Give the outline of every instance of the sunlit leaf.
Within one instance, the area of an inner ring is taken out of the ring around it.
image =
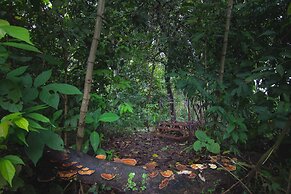
[[[11,187],[12,185],[12,180],[15,174],[15,168],[10,160],[2,158],[0,158],[0,171],[3,177],[10,185]]]
[[[14,120],[13,120],[16,125],[22,129],[25,129],[26,131],[30,130],[28,129],[29,123],[26,118],[21,117],[21,118]]]

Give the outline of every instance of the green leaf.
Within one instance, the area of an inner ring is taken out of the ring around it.
[[[21,117],[22,113],[18,112],[14,112],[16,113],[12,113],[5,116],[1,119],[1,122],[6,121],[10,121]]]
[[[12,180],[15,174],[15,170],[16,171],[14,166],[13,165],[11,161],[3,158],[1,158],[0,161],[0,171],[3,177],[10,185],[11,187],[12,185]]]
[[[290,16],[291,14],[291,3],[289,3],[287,11],[287,15]]]
[[[30,114],[26,114],[26,116],[35,120],[38,121],[46,123],[49,123],[50,121],[50,119],[43,115],[38,113],[28,113]]]
[[[89,149],[89,140],[85,141],[85,142],[82,146],[82,151],[83,153],[87,153]]]
[[[1,39],[6,35],[6,31],[5,30],[1,28],[3,26],[9,26],[10,25],[8,21],[1,19],[0,18],[0,39]]]
[[[218,143],[214,143],[212,144],[208,144],[206,147],[208,151],[213,153],[216,154],[220,153],[220,145]]]
[[[35,129],[46,129],[43,127],[38,123],[32,120],[29,120],[29,127]]]
[[[44,131],[41,131],[40,136],[40,137],[47,146],[52,149],[62,151],[64,148],[64,143],[61,137],[57,134],[52,131],[48,130]]]
[[[204,131],[198,130],[195,132],[195,136],[201,141],[202,141],[206,142],[209,138]]]
[[[19,140],[27,146],[28,146],[28,143],[26,141],[26,132],[18,130],[16,134],[16,135],[18,139]]]
[[[235,129],[235,125],[232,123],[230,123],[229,126],[228,126],[226,131],[229,133],[230,133]]]
[[[36,88],[44,84],[50,79],[52,72],[52,70],[47,70],[49,71],[45,71],[38,75],[36,78],[34,82],[34,85]]]
[[[61,117],[61,116],[63,112],[63,110],[59,110],[55,112],[54,113],[52,118],[52,122],[54,122]]]
[[[9,55],[7,49],[5,47],[1,46],[0,47],[0,64],[5,64],[7,60]],[[0,38],[1,36],[1,28],[0,30]]]
[[[3,158],[8,160],[11,161],[12,164],[17,165],[19,164],[24,165],[24,164],[23,160],[19,157],[15,155],[7,155],[3,157]]]
[[[29,122],[25,118],[21,117],[21,118],[14,120],[13,120],[16,125],[21,128],[27,130],[25,131],[29,131],[28,126],[29,126]]]
[[[43,153],[44,143],[42,139],[41,139],[39,134],[35,132],[30,132],[27,138],[27,141],[28,145],[25,149],[27,155],[30,160],[36,165],[38,161],[41,157]]]
[[[113,122],[119,119],[119,116],[114,113],[108,112],[109,113],[104,113],[101,115],[100,116],[98,120],[98,121],[107,122]]]
[[[22,93],[23,94],[22,99],[24,103],[29,103],[33,101],[37,98],[39,93],[37,89],[32,87],[30,88],[25,88]]]
[[[1,137],[6,138],[8,134],[9,125],[9,121],[4,121],[0,123],[0,139]]]
[[[52,90],[56,92],[58,92],[62,94],[73,95],[78,95],[82,94],[80,90],[74,86],[73,85],[58,83],[51,83],[53,84],[49,84],[43,87],[48,90]]]
[[[1,29],[5,31],[8,35],[15,38],[26,42],[31,45],[33,45],[33,44],[30,40],[30,38],[29,31],[26,29],[22,27],[17,26],[13,26],[7,25],[5,26],[1,26]]]
[[[199,141],[195,141],[195,143],[193,145],[193,149],[196,151],[201,151],[201,150],[203,146],[202,142],[198,140]]]
[[[6,77],[9,79],[20,76],[21,75],[27,70],[28,66],[22,66],[9,72]]]
[[[35,47],[28,44],[23,43],[11,42],[4,42],[0,44],[2,45],[9,46],[17,48],[24,50],[35,52],[40,53],[42,52],[40,51]]]
[[[92,147],[94,151],[94,153],[96,153],[100,143],[100,139],[99,134],[95,131],[93,131],[90,135],[90,142]]]
[[[48,106],[46,105],[38,105],[36,106],[30,107],[26,109],[25,110],[26,113],[34,112],[40,110],[42,110],[48,108]]]
[[[48,90],[43,87],[42,91],[40,93],[39,97],[41,101],[52,107],[56,109],[58,108],[60,98],[58,93],[53,93],[51,94]]]

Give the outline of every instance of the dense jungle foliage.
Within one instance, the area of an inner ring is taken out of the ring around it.
[[[102,145],[109,137],[150,130],[160,121],[198,121],[200,127],[192,143],[191,151],[198,154],[227,153],[237,157],[252,157],[252,164],[242,164],[234,174],[254,193],[288,193],[291,189],[291,140],[290,135],[291,115],[291,3],[287,0],[181,0],[177,1],[163,0],[118,0],[106,2],[101,31],[94,67],[89,106],[85,121],[85,134],[82,152],[110,154]],[[1,0],[0,5],[0,158],[0,193],[38,193],[30,179],[35,172],[34,167],[41,157],[45,146],[59,150],[69,147],[75,148],[76,133],[81,108],[87,62],[94,30],[98,0]],[[52,185],[50,193],[55,189],[65,191],[60,185]],[[252,177],[254,181],[248,181],[243,177],[249,173]],[[227,27],[227,12],[231,21]]]

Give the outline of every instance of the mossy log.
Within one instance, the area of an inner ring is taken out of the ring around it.
[[[63,151],[58,151],[47,149],[44,154],[40,164],[41,171],[48,171],[41,174],[48,175],[46,180],[52,180],[52,173],[54,178],[58,178],[64,180],[74,180],[82,182],[82,183],[91,185],[96,184],[103,184],[111,187],[117,190],[121,193],[149,193],[153,194],[157,193],[161,194],[165,193],[178,194],[189,194],[205,192],[208,190],[216,190],[226,186],[225,181],[230,178],[222,178],[228,175],[223,171],[208,169],[197,171],[193,171],[194,177],[189,177],[189,175],[183,174],[178,174],[175,172],[171,177],[166,178],[161,175],[161,171],[156,170],[157,177],[151,178],[154,173],[149,174],[154,171],[150,171],[141,166],[133,166],[111,161],[101,160],[83,153],[76,152],[75,150],[67,149]],[[112,178],[111,180],[107,180],[104,178]],[[130,175],[133,176],[130,182]],[[44,176],[39,179],[43,180]]]

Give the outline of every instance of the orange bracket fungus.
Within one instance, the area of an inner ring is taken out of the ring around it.
[[[151,178],[155,178],[159,173],[158,171],[154,171],[150,173],[149,174],[150,179]]]
[[[169,170],[165,170],[167,171],[161,171],[160,173],[163,177],[168,178],[172,176],[173,175],[173,171]]]
[[[169,183],[170,179],[168,178],[164,178],[166,179],[163,179],[159,185],[159,189],[162,189],[166,187]]]
[[[100,155],[97,155],[94,157],[100,160],[105,160],[106,159],[106,155],[98,154]]]
[[[103,179],[107,180],[111,180],[115,178],[116,176],[116,174],[103,173],[100,175]]]

